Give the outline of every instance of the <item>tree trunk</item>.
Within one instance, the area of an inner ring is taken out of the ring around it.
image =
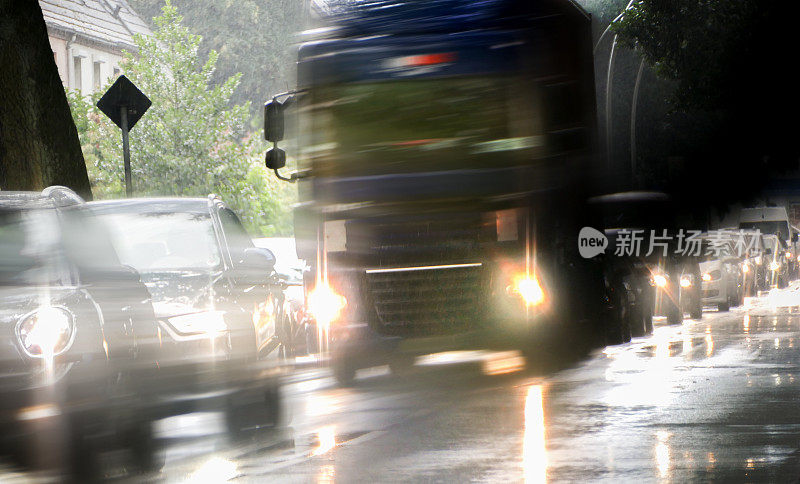
[[[43,15],[37,0],[0,0],[0,190],[40,190],[51,185],[61,185],[69,187],[87,199],[91,199],[91,189],[78,136],[49,42]]]

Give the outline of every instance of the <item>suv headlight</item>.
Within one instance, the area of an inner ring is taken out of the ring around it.
[[[75,334],[74,317],[72,313],[65,308],[57,306],[44,306],[22,317],[15,328],[18,341],[22,349],[29,357],[40,358],[49,358],[63,353],[71,346]]]
[[[169,324],[178,332],[184,334],[201,334],[212,335],[226,331],[228,328],[224,318],[224,311],[206,311],[204,312],[194,313],[168,318]]]

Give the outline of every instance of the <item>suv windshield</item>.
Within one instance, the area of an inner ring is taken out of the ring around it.
[[[212,270],[221,265],[220,252],[211,219],[209,213],[171,212],[127,212],[125,213],[105,213],[98,216],[108,226],[121,262],[133,267],[141,273],[182,270]]]

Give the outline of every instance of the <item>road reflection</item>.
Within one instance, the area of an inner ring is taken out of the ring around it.
[[[534,385],[529,387],[525,402],[524,418],[525,426],[523,440],[523,470],[526,483],[542,483],[547,482],[547,457],[545,437],[545,426],[543,404],[543,391],[541,385]]]
[[[668,431],[659,430],[656,434],[657,442],[655,448],[655,454],[656,462],[660,478],[664,479],[669,476],[670,462],[670,448],[668,442],[671,435]]]
[[[316,448],[312,450],[311,455],[316,456],[322,455],[333,449],[336,445],[336,441],[335,426],[330,425],[320,428],[317,432],[317,438],[318,444]]]
[[[219,457],[212,457],[198,468],[185,482],[187,483],[206,483],[225,482],[238,476],[239,472],[236,464],[229,460]]]

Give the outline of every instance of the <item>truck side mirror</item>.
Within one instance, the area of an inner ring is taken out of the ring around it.
[[[285,128],[284,111],[293,103],[294,99],[291,95],[282,102],[274,99],[264,104],[264,131],[265,139],[271,142],[276,143],[283,140]]]
[[[284,126],[283,105],[278,101],[274,99],[264,104],[264,131],[265,139],[271,142],[275,143],[282,140],[284,135]]]
[[[286,163],[286,156],[284,150],[274,147],[268,150],[266,154],[265,160],[265,164],[268,169],[275,170],[279,169],[284,167]]]

